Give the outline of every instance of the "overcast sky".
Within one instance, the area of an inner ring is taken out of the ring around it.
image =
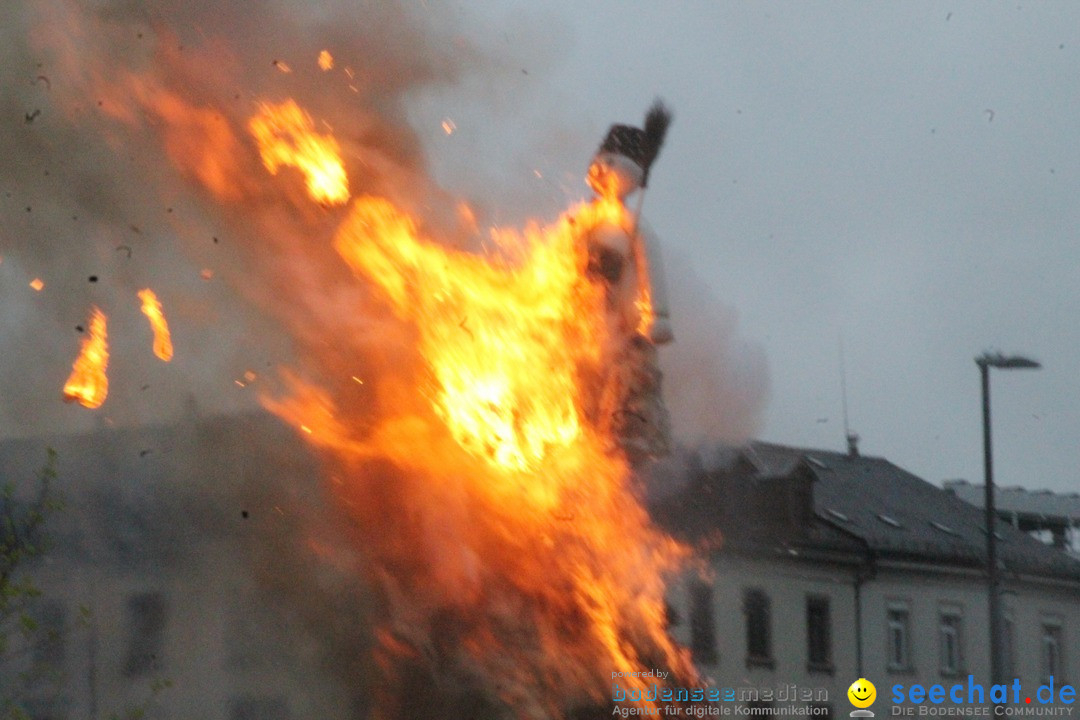
[[[845,348],[850,423],[865,453],[882,456],[932,481],[960,477],[982,481],[981,420],[976,356],[988,348],[1029,355],[1045,364],[1041,371],[993,373],[997,482],[1066,491],[1080,490],[1080,382],[1080,252],[1077,248],[1080,177],[1080,3],[669,2],[481,0],[455,3],[415,0],[412,10],[452,29],[428,40],[477,50],[460,82],[413,96],[408,111],[439,182],[474,203],[489,223],[519,222],[526,216],[549,218],[587,193],[581,176],[610,122],[638,123],[654,97],[663,96],[677,116],[652,177],[643,213],[662,239],[676,298],[677,347],[662,350],[669,358],[722,337],[724,383],[749,386],[748,397],[762,395],[757,437],[785,444],[841,450],[843,442],[839,339]],[[3,337],[9,352],[61,358],[49,373],[62,374],[73,350],[72,319],[85,317],[81,299],[47,327],[24,302],[27,273],[43,272],[18,254],[21,228],[32,221],[18,180],[3,201]],[[47,142],[56,112],[24,125],[23,116],[47,91],[29,66],[0,68],[4,82],[20,84],[4,114],[14,147],[31,131]],[[26,397],[27,374],[21,367],[2,372],[5,398]],[[37,411],[4,401],[3,426],[9,433]],[[38,379],[44,404],[56,405],[56,378]],[[103,257],[115,264],[112,235],[127,228],[106,228]],[[172,381],[182,388],[184,360],[179,353]],[[223,385],[231,386],[235,369],[222,362]],[[340,3],[365,18],[363,3]],[[457,128],[450,136],[441,127],[446,118]]]
[[[988,348],[1029,355],[1045,364],[1041,372],[996,371],[992,379],[997,482],[1066,491],[1080,490],[1080,382],[1080,250],[1078,244],[1080,173],[1080,6],[1074,3],[592,2],[507,3],[485,0],[460,11],[475,18],[475,41],[521,63],[519,80],[472,115],[462,96],[440,95],[448,114],[457,116],[461,137],[430,136],[434,164],[441,169],[500,142],[521,157],[575,171],[573,150],[591,151],[611,121],[636,123],[655,94],[667,100],[677,117],[652,179],[644,210],[670,254],[687,256],[719,300],[737,314],[740,342],[763,349],[771,388],[759,436],[768,441],[831,449],[843,449],[839,343],[845,347],[850,422],[867,454],[880,455],[932,481],[960,477],[982,481],[981,414],[976,356]],[[485,120],[513,128],[510,138],[483,124]],[[467,146],[473,121],[478,140]]]

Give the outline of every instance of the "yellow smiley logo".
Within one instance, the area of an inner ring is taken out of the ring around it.
[[[859,708],[866,708],[873,704],[876,698],[876,688],[872,683],[864,678],[860,678],[850,685],[847,693],[849,700],[854,707]]]

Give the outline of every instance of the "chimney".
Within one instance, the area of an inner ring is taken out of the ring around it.
[[[846,435],[848,455],[849,457],[854,458],[859,457],[858,442],[860,438],[857,433],[849,431]]]

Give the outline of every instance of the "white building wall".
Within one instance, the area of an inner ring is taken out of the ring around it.
[[[856,566],[816,562],[796,556],[772,559],[753,559],[722,551],[712,559],[713,612],[720,661],[698,667],[708,682],[723,687],[775,687],[787,684],[826,688],[835,714],[851,711],[846,695],[847,687],[861,675],[877,685],[879,710],[892,706],[892,687],[899,683],[907,690],[912,685],[967,685],[969,673],[989,691],[988,611],[985,578],[977,570],[915,564],[878,566],[861,586],[862,673],[857,667]],[[1056,690],[1064,683],[1077,687],[1080,677],[1080,588],[1077,584],[1027,578],[1003,582],[1003,609],[1014,622],[1015,653],[1014,668],[1024,694],[1032,696],[1043,682],[1041,625],[1045,619],[1061,623],[1063,673],[1054,679]],[[747,588],[761,588],[769,596],[773,668],[748,667],[743,596]],[[806,602],[809,595],[828,596],[830,604],[833,673],[813,672],[807,668],[808,654]],[[889,667],[888,610],[892,603],[902,603],[909,609],[911,665],[907,670]],[[962,614],[961,667],[958,673],[943,672],[940,623],[942,609]],[[678,642],[691,646],[689,584],[697,575],[681,579],[668,596],[680,622],[670,630]]]

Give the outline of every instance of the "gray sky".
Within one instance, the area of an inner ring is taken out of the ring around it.
[[[771,390],[758,436],[769,441],[834,449],[843,447],[838,338],[845,346],[850,421],[866,453],[880,455],[930,480],[982,477],[979,383],[974,357],[987,348],[1028,354],[1045,364],[1040,372],[995,372],[992,379],[997,482],[1068,491],[1080,490],[1076,469],[1080,464],[1080,385],[1075,377],[1080,346],[1080,251],[1077,247],[1080,179],[1080,6],[1074,3],[592,2],[509,3],[488,1],[468,6],[478,43],[522,65],[519,79],[472,115],[458,95],[442,94],[426,112],[456,117],[461,137],[430,136],[436,169],[492,150],[492,129],[482,126],[469,146],[471,123],[483,124],[482,113],[509,127],[523,159],[557,146],[543,158],[560,169],[575,169],[573,151],[588,155],[612,121],[637,123],[654,94],[664,96],[677,116],[654,174],[644,211],[671,254],[687,256],[721,303],[738,314],[738,342],[764,349]],[[483,194],[484,177],[473,172],[470,190]]]
[[[982,477],[977,355],[986,349],[1025,353],[1045,363],[1040,372],[995,372],[993,381],[998,482],[1078,491],[1080,391],[1074,377],[1080,348],[1080,261],[1077,243],[1080,148],[1074,137],[1080,115],[1080,6],[1074,3],[602,2],[479,0],[467,3],[404,2],[442,30],[424,37],[428,58],[457,52],[461,81],[409,94],[408,113],[439,183],[474,203],[487,223],[517,223],[529,216],[549,219],[587,191],[581,179],[590,156],[612,122],[637,123],[658,94],[677,116],[653,175],[644,214],[663,240],[675,298],[677,345],[663,351],[669,363],[714,350],[720,393],[701,391],[684,377],[668,378],[671,391],[723,404],[733,423],[767,441],[834,449],[843,448],[839,340],[844,337],[850,421],[867,454],[880,455],[930,480]],[[57,135],[66,119],[46,99],[53,92],[32,79],[41,70],[14,52],[0,75],[10,153],[2,209],[0,283],[0,334],[10,361],[0,369],[0,428],[9,433],[64,422],[87,428],[92,417],[55,399],[76,348],[73,328],[101,286],[87,287],[82,260],[68,271],[80,287],[78,297],[46,293],[26,306],[26,278],[50,269],[32,247],[41,238],[95,238],[101,272],[126,261],[112,250],[119,242],[162,243],[132,236],[127,223],[154,228],[138,186],[112,192],[133,207],[123,223],[93,227],[57,212],[47,224],[22,206],[46,193],[62,168],[54,157],[52,181],[39,173],[43,152],[71,158],[65,178],[88,174],[103,161],[91,153],[70,155]],[[281,356],[269,332],[251,332],[239,348],[221,352],[194,328],[176,330],[187,352],[166,369],[140,359],[136,371],[119,369],[135,352],[138,309],[115,301],[118,372],[138,381],[114,382],[118,415],[124,392],[152,416],[147,387],[194,388],[211,397],[224,396],[247,367],[270,368]],[[196,273],[220,248],[209,244],[178,285],[210,288],[175,317],[204,318],[234,312]],[[214,28],[156,14],[154,26],[205,40]],[[123,292],[150,281],[151,250],[139,250]],[[340,3],[361,19],[379,15],[373,3]],[[271,74],[266,46],[250,65]],[[40,103],[46,112],[31,126],[22,115]],[[77,198],[80,207],[94,206],[90,182]],[[304,54],[319,46],[320,38],[303,38]],[[440,125],[448,117],[458,129],[448,137]],[[293,65],[314,63],[280,50]],[[177,208],[193,224],[194,208]]]

